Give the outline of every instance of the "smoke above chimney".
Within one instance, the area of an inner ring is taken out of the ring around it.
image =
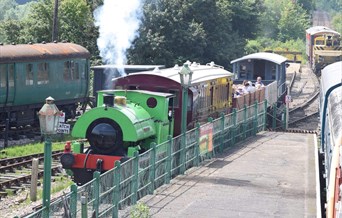
[[[138,29],[141,22],[142,10],[141,0],[104,0],[104,4],[100,6],[94,11],[95,25],[99,27],[99,37],[97,40],[97,44],[104,64],[112,64],[121,66],[127,63],[126,50],[131,47],[132,42],[138,35]],[[125,74],[123,68],[117,70],[123,75]]]

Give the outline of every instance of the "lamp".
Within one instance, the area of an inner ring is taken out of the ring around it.
[[[182,139],[180,155],[181,163],[180,173],[183,174],[185,171],[185,155],[186,148],[185,143],[186,145],[186,140],[185,136],[187,128],[187,115],[188,95],[188,89],[191,85],[192,79],[192,75],[193,73],[189,67],[188,63],[184,63],[184,64],[180,71],[179,72],[181,85],[182,87],[182,109],[181,126],[181,130],[182,136],[181,141]]]
[[[51,188],[51,169],[52,145],[50,135],[57,133],[58,121],[58,116],[61,114],[57,107],[54,103],[54,99],[50,96],[45,99],[45,103],[41,109],[38,113],[39,119],[40,124],[41,134],[44,135],[45,140],[44,147],[44,165],[43,188],[43,202],[42,202],[44,210],[43,211],[43,217],[49,217],[50,200]]]
[[[43,135],[50,134],[56,134],[59,120],[58,115],[60,115],[60,113],[57,107],[54,103],[54,100],[50,95],[47,99],[46,97],[46,102],[43,106],[39,112],[39,119],[41,132]]]
[[[189,67],[189,66],[186,62],[181,69],[179,73],[180,77],[181,85],[187,87],[189,87],[191,85],[192,75],[193,73]]]

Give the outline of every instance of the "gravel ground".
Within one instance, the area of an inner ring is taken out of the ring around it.
[[[42,199],[38,199],[36,202],[32,202],[29,200],[30,196],[30,189],[28,188],[23,188],[22,190],[18,190],[18,192],[14,195],[5,197],[0,199],[0,209],[1,213],[0,217],[16,217],[14,216],[23,217],[34,212],[34,208],[42,204]],[[66,193],[68,193],[70,189],[69,187],[65,190],[63,190],[53,194],[50,199],[53,199],[63,195],[64,191]],[[52,187],[66,182],[68,180],[60,180],[57,182],[53,182],[51,183]],[[42,189],[42,186],[38,186],[38,188],[37,192]]]
[[[29,199],[30,198],[29,189],[25,189],[20,191],[17,195],[4,198],[3,197],[0,201],[0,207],[1,215],[0,217],[13,217],[17,216],[19,217],[23,217],[33,212],[35,211],[33,210],[36,206],[41,205],[42,201],[41,199],[37,200],[36,202],[32,202],[28,203],[27,199]],[[52,196],[52,198],[55,198],[59,196],[63,195],[63,191],[60,191]]]

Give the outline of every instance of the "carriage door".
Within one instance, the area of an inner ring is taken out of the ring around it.
[[[1,64],[0,67],[0,105],[3,107],[7,105],[12,105],[14,98],[14,64]]]

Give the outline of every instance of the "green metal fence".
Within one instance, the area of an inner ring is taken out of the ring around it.
[[[95,172],[94,179],[84,185],[79,187],[72,185],[69,193],[62,197],[51,203],[49,211],[45,211],[51,217],[118,217],[119,211],[130,205],[134,205],[139,199],[149,194],[153,194],[155,189],[165,184],[169,184],[171,179],[182,173],[182,169],[188,169],[199,164],[206,159],[214,157],[218,153],[231,146],[248,138],[265,129],[265,125],[267,112],[267,102],[257,103],[238,111],[234,110],[231,114],[224,115],[214,120],[209,118],[209,122],[202,125],[197,124],[196,128],[188,131],[185,136],[181,135],[174,138],[170,137],[168,141],[158,145],[152,144],[149,150],[141,154],[136,153],[134,157],[123,163],[116,162],[113,169],[102,174]],[[43,208],[27,217],[43,217],[43,213],[47,208]]]

